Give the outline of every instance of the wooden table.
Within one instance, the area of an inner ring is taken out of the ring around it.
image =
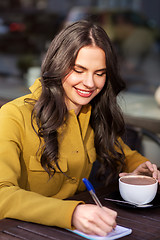
[[[113,193],[111,196],[111,188],[113,192],[113,187],[109,188],[103,188],[96,191],[99,198],[103,205],[115,210],[118,212],[117,222],[118,224],[132,229],[132,234],[121,238],[123,240],[160,240],[160,206],[156,208],[147,208],[143,209],[133,208],[127,208],[116,204],[112,202],[105,201],[104,198],[106,197],[113,196]],[[37,240],[48,240],[52,239],[56,240],[60,239],[61,240],[68,240],[72,239],[77,240],[82,240],[85,239],[68,231],[67,230],[55,227],[51,227],[22,221],[10,219],[4,219],[0,221],[0,240],[14,240],[18,239]],[[77,195],[71,199],[79,199],[83,200],[87,203],[94,203],[90,196],[88,192],[84,192]],[[160,204],[160,191],[158,191],[156,198]]]

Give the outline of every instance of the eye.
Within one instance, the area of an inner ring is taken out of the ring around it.
[[[83,71],[79,69],[74,69],[76,68],[72,69],[77,73],[80,73],[78,74],[83,73]]]
[[[96,73],[96,75],[101,77],[102,76],[106,75],[106,72],[101,72],[103,73]]]

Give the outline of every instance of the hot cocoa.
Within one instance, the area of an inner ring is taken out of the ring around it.
[[[156,183],[156,180],[153,178],[145,176],[131,176],[123,178],[122,177],[121,181],[128,184],[135,185],[150,185]]]

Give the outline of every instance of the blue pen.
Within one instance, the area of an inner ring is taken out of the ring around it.
[[[102,205],[99,200],[95,193],[95,190],[91,183],[89,182],[90,181],[85,178],[82,179],[87,189],[91,195],[95,203],[100,207],[102,207]]]

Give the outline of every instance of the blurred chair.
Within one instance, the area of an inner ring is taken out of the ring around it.
[[[131,125],[126,125],[126,131],[123,137],[123,141],[133,150],[136,150],[142,154],[144,154],[142,143],[143,139],[145,136],[160,146],[160,136],[158,136],[158,134],[152,132],[146,129],[139,127]]]
[[[146,150],[143,143],[145,137],[152,143],[158,146],[159,147],[154,149],[157,151],[156,149],[158,149],[158,152],[160,152],[160,135],[152,132],[144,128],[139,127],[132,125],[126,125],[126,131],[123,137],[122,138],[125,143],[133,150],[136,150],[143,155],[147,155],[145,150]],[[159,170],[160,170],[160,158],[158,161],[158,159],[155,161],[157,165]],[[154,155],[154,151],[152,148],[153,145],[152,145],[150,150],[151,150],[149,155],[151,156]],[[149,156],[149,158],[151,161],[152,162],[151,158]]]

